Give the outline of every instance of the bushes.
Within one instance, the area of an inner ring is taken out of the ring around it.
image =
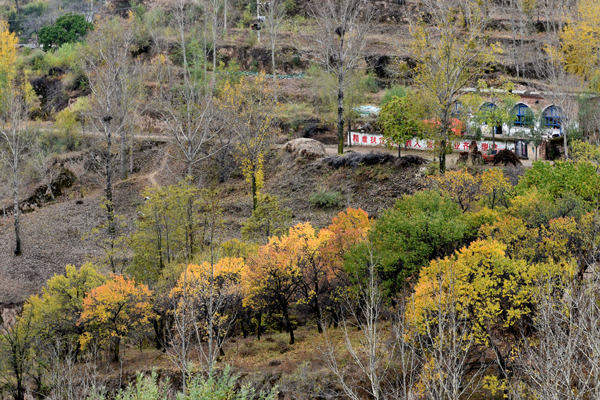
[[[404,86],[399,85],[395,85],[385,91],[383,96],[381,100],[381,106],[385,106],[384,105],[395,97],[400,97],[400,98],[404,97],[408,94],[409,90],[409,89]]]
[[[191,378],[188,384],[186,393],[177,393],[177,399],[182,400],[202,399],[223,400],[248,400],[252,399],[263,400],[275,400],[278,388],[274,388],[269,392],[257,391],[248,385],[239,386],[239,375],[231,374],[231,367],[226,366],[222,372],[211,372],[205,379],[202,375],[197,374]],[[145,376],[140,373],[137,376],[136,383],[129,386],[125,389],[121,390],[116,394],[115,398],[122,400],[163,400],[172,399],[169,395],[169,381],[164,382],[160,382],[158,378],[157,374],[154,370],[150,376]],[[107,398],[104,395],[97,392],[86,399],[91,400],[103,400]]]
[[[338,207],[342,205],[344,201],[344,196],[340,193],[336,191],[328,190],[323,191],[319,191],[314,193],[310,196],[310,201],[313,206],[320,208],[334,208]]]

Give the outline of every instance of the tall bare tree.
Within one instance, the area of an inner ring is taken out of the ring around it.
[[[220,150],[219,146],[210,147],[217,141],[222,129],[222,122],[214,111],[212,92],[206,87],[192,69],[198,65],[198,59],[189,59],[187,43],[191,24],[190,13],[195,14],[189,10],[190,4],[185,0],[178,0],[174,12],[179,44],[182,54],[182,69],[163,62],[159,67],[159,79],[161,83],[157,98],[161,112],[161,119],[165,124],[171,140],[179,150],[179,158],[186,164],[186,176],[193,178],[193,169],[196,164]]]
[[[369,248],[365,277],[357,277],[358,285],[357,302],[349,295],[345,302],[345,312],[348,318],[342,318],[341,325],[345,350],[349,353],[350,362],[360,373],[360,378],[353,377],[348,374],[348,368],[340,362],[338,353],[326,330],[326,344],[324,355],[328,366],[337,379],[347,397],[353,400],[359,400],[363,398],[361,392],[366,392],[372,398],[377,400],[386,398],[386,376],[392,364],[396,350],[396,341],[389,339],[393,337],[383,326],[382,321],[384,310],[384,296],[378,281],[375,262],[372,252]],[[358,327],[359,335],[358,344],[351,337],[351,331]]]
[[[545,54],[540,55],[536,61],[536,67],[537,73],[543,83],[539,89],[544,91],[544,98],[552,103],[558,110],[563,140],[565,159],[569,159],[568,146],[568,136],[571,130],[575,129],[578,116],[579,106],[577,99],[578,94],[583,91],[583,82],[576,76],[566,71],[566,66],[557,55],[554,51],[550,51]],[[558,42],[558,38],[553,38],[555,43]],[[542,116],[541,124],[545,123]]]
[[[127,167],[126,159],[127,125],[139,107],[141,99],[140,68],[131,57],[132,46],[134,37],[130,21],[119,19],[105,20],[98,24],[93,32],[88,35],[87,44],[81,52],[91,91],[90,110],[87,115],[96,134],[102,141],[103,177],[105,181],[105,191],[108,228],[108,234],[112,241],[116,239],[114,220],[113,187],[113,161],[115,153],[114,144],[115,137],[120,137],[120,153],[121,157],[120,166],[122,177],[126,177]]]
[[[337,78],[337,120],[338,142],[338,154],[343,154],[344,132],[344,100],[346,85],[345,81],[349,73],[361,66],[368,35],[372,29],[375,17],[375,11],[371,4],[362,0],[318,0],[310,3],[310,14],[315,19],[314,34],[305,36],[306,40],[311,42],[311,48],[307,51],[306,56],[323,67]]]
[[[31,87],[26,83],[19,84],[15,82],[8,85],[0,97],[0,156],[3,162],[9,167],[12,177],[13,210],[15,238],[15,247],[14,254],[19,257],[22,253],[20,209],[19,204],[19,197],[23,168],[25,164],[27,155],[34,143],[35,133],[33,122],[29,120],[29,112],[30,106],[27,97]]]
[[[470,398],[482,383],[482,374],[485,369],[485,363],[474,354],[475,346],[475,339],[469,325],[467,312],[459,303],[457,290],[454,286],[454,276],[439,274],[432,300],[434,307],[433,314],[425,318],[421,327],[421,332],[416,334],[416,345],[421,356],[420,381],[425,393],[426,398],[456,400]]]
[[[280,31],[286,12],[285,1],[281,0],[270,0],[266,5],[265,19],[267,31],[269,35],[269,42],[271,49],[271,57],[273,81],[275,89],[275,100],[278,101],[278,94],[277,79],[275,55],[275,49]]]

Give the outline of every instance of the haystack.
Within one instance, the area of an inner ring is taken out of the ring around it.
[[[300,157],[310,159],[314,159],[324,157],[326,154],[326,150],[324,145],[320,142],[316,140],[304,138],[299,138],[290,141],[286,143],[285,147],[285,151],[290,152],[294,158]]]

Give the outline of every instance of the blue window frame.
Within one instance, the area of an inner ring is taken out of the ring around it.
[[[519,103],[521,104],[517,104],[513,110],[515,114],[515,118],[514,125],[517,126],[528,126],[532,124],[532,113],[529,106],[525,104]]]
[[[549,106],[543,113],[543,122],[546,128],[555,129],[561,129],[562,125],[562,112],[558,107],[554,106]]]
[[[451,113],[454,118],[459,118],[461,114],[462,104],[460,101],[457,101],[453,103],[453,104]]]

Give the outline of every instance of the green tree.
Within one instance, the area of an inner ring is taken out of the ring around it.
[[[591,204],[595,204],[600,194],[600,176],[597,172],[597,166],[590,161],[572,162],[557,161],[554,165],[542,162],[535,162],[532,168],[527,170],[517,187],[518,193],[523,194],[526,189],[535,187],[542,191],[547,192],[555,198],[559,198],[570,192],[580,197]]]
[[[136,232],[132,235],[131,246],[134,252],[133,264],[128,271],[138,279],[146,282],[157,281],[162,277],[166,265],[173,262],[190,262],[195,254],[202,249],[206,232],[202,229],[205,225],[205,215],[202,211],[210,202],[211,197],[209,192],[203,192],[191,184],[191,177],[179,183],[165,187],[152,187],[145,190],[143,194],[147,201],[138,210],[139,215]]]
[[[389,291],[394,292],[401,286],[405,278],[421,268],[431,260],[449,255],[461,244],[466,234],[469,230],[469,226],[458,205],[451,200],[443,197],[437,191],[425,191],[411,195],[407,195],[398,201],[394,207],[384,212],[382,216],[377,220],[369,236],[375,253],[379,260],[379,272]],[[364,253],[363,249],[357,249],[347,256],[348,267],[353,268],[352,265],[367,265],[363,262],[357,261],[354,255]]]
[[[379,119],[379,125],[386,141],[386,144],[391,147],[394,145],[398,145],[398,157],[401,157],[401,147],[408,140],[422,137],[424,132],[422,112],[416,97],[412,92],[408,91],[406,95],[402,97],[394,97],[384,105],[380,112]]]
[[[506,82],[502,84],[500,88],[490,88],[485,81],[480,80],[478,86],[479,95],[474,96],[482,106],[478,108],[474,115],[473,120],[478,123],[486,125],[491,130],[493,143],[495,145],[496,133],[496,127],[502,128],[505,124],[511,126],[516,118],[514,107],[519,100],[519,96],[512,94],[514,86],[511,82]],[[530,120],[533,121],[533,115]]]
[[[94,265],[87,263],[78,269],[72,265],[67,265],[63,275],[56,275],[49,279],[41,294],[30,297],[24,307],[27,312],[31,312],[33,324],[40,339],[47,340],[70,338],[78,340],[84,329],[78,322],[83,310],[83,301],[91,290],[105,283],[106,277],[100,273]]]
[[[258,194],[258,206],[253,211],[251,217],[242,223],[241,232],[244,240],[265,244],[271,236],[280,236],[285,233],[289,227],[291,221],[292,211],[287,208],[283,208],[277,197],[273,195],[263,194]]]
[[[53,25],[45,26],[41,28],[38,34],[38,40],[46,52],[54,46],[59,47],[66,43],[74,43],[82,40],[85,35],[88,31],[93,29],[93,23],[87,22],[84,15],[68,13],[58,18]]]

